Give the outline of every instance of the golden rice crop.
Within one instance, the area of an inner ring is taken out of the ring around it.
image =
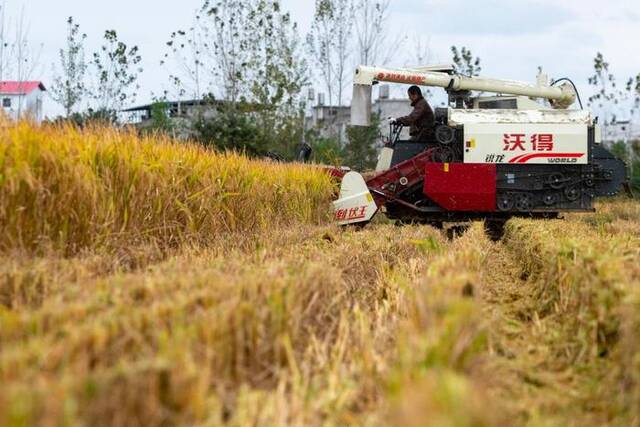
[[[508,222],[503,242],[491,242],[477,223],[456,240],[431,227],[372,224],[361,230],[324,225],[334,184],[321,170],[298,165],[278,165],[174,143],[162,136],[139,137],[130,132],[103,128],[36,127],[22,123],[0,130],[0,226],[4,236],[0,266],[0,425],[86,425],[365,426],[640,425],[640,347],[637,340],[640,302],[640,203],[624,200],[601,203],[596,214],[567,216],[565,220],[541,221],[518,219]]]
[[[25,122],[5,125],[0,130],[0,231],[3,237],[0,250],[25,249],[32,252],[48,247],[72,254],[84,249],[105,246],[125,247],[153,242],[163,247],[177,246],[183,242],[204,243],[230,232],[251,232],[303,222],[316,222],[326,216],[328,200],[334,189],[329,177],[317,168],[248,160],[238,155],[214,153],[194,145],[174,143],[162,135],[139,137],[133,132],[100,127],[83,130],[62,126],[37,127]]]

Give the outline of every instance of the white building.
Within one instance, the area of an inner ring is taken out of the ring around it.
[[[618,120],[620,121],[615,121],[606,125],[603,130],[604,134],[604,140],[611,143],[620,142],[627,142],[640,139],[640,125],[629,120]]]
[[[330,106],[324,105],[324,98],[323,94],[319,94],[318,99],[318,104],[314,106],[309,110],[304,124],[307,129],[316,129],[322,137],[332,137],[336,138],[344,145],[348,142],[347,133],[347,129],[351,121],[351,108],[348,106]],[[388,118],[396,118],[405,116],[411,113],[412,109],[409,98],[399,99],[391,99],[389,96],[389,85],[381,85],[379,96],[374,102],[372,106],[372,113],[377,115],[380,119],[380,130],[379,128],[380,141],[388,139],[390,131]],[[404,128],[400,139],[409,139],[409,128]]]
[[[42,82],[36,81],[27,81],[23,82],[11,81],[2,81],[0,84],[0,102],[5,113],[11,118],[15,120],[22,118],[30,118],[39,123],[43,121],[43,100],[46,89]]]

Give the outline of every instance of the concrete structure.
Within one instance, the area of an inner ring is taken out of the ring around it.
[[[318,104],[310,109],[307,114],[305,125],[307,130],[315,129],[321,137],[330,138],[337,138],[344,145],[348,142],[347,133],[347,129],[351,123],[351,107],[347,106],[327,106],[322,103],[322,94],[318,95],[319,100]],[[388,119],[389,117],[396,118],[407,115],[413,110],[408,99],[389,99],[389,87],[383,84],[380,88],[380,95],[376,101],[372,104],[372,114],[380,118],[380,141],[388,139],[390,130]],[[408,129],[404,129],[401,139],[409,139]]]
[[[634,140],[640,140],[640,125],[629,120],[621,120],[606,125],[606,130],[603,129],[604,132],[603,139],[607,142],[615,143],[621,141],[625,143]]]
[[[4,113],[14,120],[25,118],[29,118],[34,120],[38,123],[42,122],[44,116],[43,111],[43,100],[46,89],[42,82],[38,81],[27,81],[23,82],[9,81],[2,81],[0,84],[0,100]]]
[[[305,130],[316,130],[321,137],[328,138],[337,138],[344,146],[348,141],[347,130],[351,123],[351,108],[347,106],[332,106],[324,105],[324,96],[321,92],[317,97],[317,105],[308,109],[305,120]],[[186,100],[180,101],[163,102],[166,113],[176,127],[176,137],[189,138],[188,126],[191,121],[198,117],[213,118],[217,113],[217,109],[222,106],[223,101]],[[387,119],[391,117],[395,118],[407,115],[411,112],[412,108],[408,99],[389,99],[389,86],[384,85],[380,86],[380,95],[372,106],[372,113],[380,118],[379,142],[381,142],[389,138],[390,127]],[[147,104],[120,111],[126,123],[142,128],[152,125],[151,117],[154,104]],[[249,113],[256,108],[249,105],[244,105],[242,110]],[[409,139],[408,128],[404,128],[401,139]],[[316,95],[309,91],[308,100],[316,100]]]
[[[170,101],[148,104],[130,108],[120,111],[122,120],[129,125],[133,125],[141,129],[147,128],[153,125],[152,116],[153,111],[156,105],[164,108],[166,117],[172,122],[174,138],[183,139],[188,139],[193,136],[192,125],[195,120],[200,119],[211,119],[217,116],[220,109],[228,105],[228,101],[210,100],[185,100],[181,101]],[[244,114],[251,114],[256,111],[257,106],[250,104],[238,104],[238,109]]]
[[[390,128],[388,119],[402,117],[410,114],[413,108],[409,99],[396,99],[378,98],[378,100],[372,104],[372,112],[380,118],[380,131],[381,137],[384,141],[389,138]],[[410,139],[409,128],[405,127],[401,135],[401,139]]]
[[[305,122],[305,128],[308,130],[316,130],[321,137],[326,138],[336,138],[344,145],[347,140],[347,128],[351,121],[350,107],[346,106],[328,106],[319,104],[311,108],[307,115]]]
[[[126,109],[121,111],[127,123],[136,125],[143,128],[151,124],[152,112],[155,105],[162,105],[166,109],[165,114],[174,121],[186,120],[194,118],[201,114],[208,118],[215,116],[217,107],[221,105],[221,101],[190,100],[172,101],[148,104]]]

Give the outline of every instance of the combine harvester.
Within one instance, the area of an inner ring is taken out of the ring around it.
[[[390,69],[359,66],[355,73],[352,107],[352,126],[369,126],[371,122],[372,87],[379,82],[386,82],[444,88],[449,95],[449,108],[435,108],[435,127],[430,141],[399,141],[401,127],[392,125],[391,138],[381,153],[375,175],[366,181],[358,172],[349,172],[343,177],[339,201],[334,201],[335,219],[341,225],[368,223],[379,210],[389,218],[407,222],[419,222],[441,227],[446,222],[464,222],[483,219],[491,235],[501,234],[504,223],[512,217],[556,218],[561,212],[594,212],[593,203],[596,198],[616,195],[628,179],[626,165],[602,146],[600,128],[590,112],[582,109],[568,109],[580,98],[573,84],[566,78],[549,85],[547,76],[539,75],[537,85],[511,81],[455,75],[452,67],[427,67],[416,69]],[[473,97],[471,91],[497,95]]]

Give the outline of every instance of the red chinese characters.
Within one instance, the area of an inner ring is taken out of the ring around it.
[[[551,134],[534,134],[531,138],[532,145],[534,151],[553,151],[554,146],[553,135]]]
[[[425,76],[409,75],[399,73],[379,73],[376,78],[381,81],[389,81],[396,82],[409,83],[420,84],[425,82]]]
[[[335,219],[338,221],[347,221],[360,219],[365,218],[366,214],[366,210],[367,206],[360,206],[362,207],[357,207],[346,209],[338,209],[335,213]]]
[[[503,140],[504,144],[503,151],[553,151],[554,147],[554,140],[552,134],[533,134],[528,139],[526,134],[504,134],[504,138]]]
[[[503,151],[517,151],[515,150],[527,151],[524,145],[526,141],[525,140],[525,134],[504,134],[504,140],[503,138],[504,146]]]

